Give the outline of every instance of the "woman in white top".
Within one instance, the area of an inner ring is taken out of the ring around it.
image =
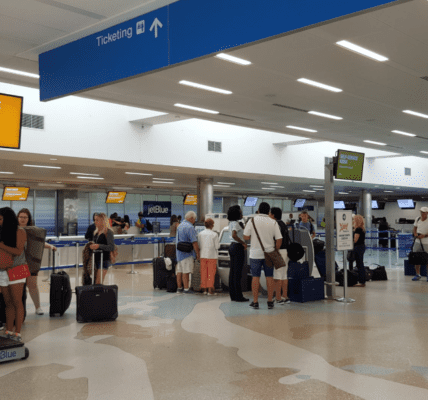
[[[229,250],[230,258],[229,291],[230,297],[232,301],[241,302],[245,302],[250,300],[243,296],[241,282],[243,270],[246,259],[245,250],[247,249],[247,245],[243,238],[244,234],[244,225],[242,221],[242,212],[239,205],[236,205],[229,208],[228,212],[229,228],[231,239],[231,244]]]
[[[211,295],[216,294],[214,286],[218,255],[218,250],[220,246],[218,234],[212,230],[215,222],[209,218],[204,221],[206,229],[198,234],[198,243],[200,250],[201,287],[203,289],[205,294]]]

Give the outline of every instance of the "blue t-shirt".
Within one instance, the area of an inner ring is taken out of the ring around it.
[[[313,224],[309,221],[305,223],[301,221],[298,225],[298,228],[304,228],[308,230],[311,235],[314,231]]]
[[[176,241],[176,245],[179,242],[186,242],[193,243],[198,241],[196,231],[193,225],[189,221],[185,220],[177,227]],[[182,252],[177,249],[176,253],[177,255],[177,263],[187,258],[191,257],[196,258],[196,254],[193,249],[190,253]]]
[[[144,224],[144,228],[140,228],[140,233],[147,233],[148,231],[146,227],[146,220],[143,218],[139,219],[138,219],[137,223],[140,224]]]

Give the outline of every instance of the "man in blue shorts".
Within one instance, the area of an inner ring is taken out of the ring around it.
[[[251,240],[250,257],[250,265],[252,277],[252,283],[253,301],[249,306],[255,309],[259,309],[258,296],[261,272],[263,267],[266,279],[268,294],[268,309],[274,308],[273,297],[274,284],[273,279],[273,273],[274,267],[267,267],[266,264],[263,250],[260,244],[259,237],[263,244],[265,252],[272,252],[275,248],[280,249],[282,242],[282,236],[277,222],[269,217],[270,206],[268,203],[262,202],[259,207],[257,216],[247,222],[244,232],[244,240]],[[257,228],[258,236],[257,235],[254,226]]]

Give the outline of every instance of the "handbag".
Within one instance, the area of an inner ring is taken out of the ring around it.
[[[13,263],[14,256],[12,254],[0,249],[0,262],[1,270],[5,270],[8,268],[12,267]]]
[[[347,255],[347,261],[350,262],[356,261],[356,257],[355,250],[348,250]]]
[[[423,252],[414,252],[413,250],[409,253],[408,257],[409,259],[409,263],[413,265],[427,265],[428,263],[428,253],[426,253],[423,246],[421,241],[420,240]],[[413,245],[415,243],[416,239],[416,237],[414,241]]]
[[[271,252],[266,252],[263,245],[262,241],[261,241],[256,227],[254,222],[254,218],[253,217],[252,222],[253,226],[265,256],[266,264],[269,268],[273,266],[276,270],[277,269],[287,266],[286,265],[285,261],[277,249]]]
[[[9,281],[14,281],[26,278],[30,276],[31,274],[29,268],[27,264],[23,264],[14,267],[7,270]]]
[[[178,242],[177,245],[177,250],[178,250],[182,252],[188,253],[192,252],[193,248],[193,244],[189,242]]]

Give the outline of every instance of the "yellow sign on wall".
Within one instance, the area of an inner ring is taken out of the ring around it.
[[[29,188],[27,187],[13,187],[7,186],[5,187],[4,187],[2,199],[4,201],[26,201],[28,196]]]
[[[185,197],[184,201],[184,205],[197,205],[197,195],[193,195],[187,194]]]
[[[21,121],[23,98],[21,97],[3,94],[0,94],[0,147],[19,149],[20,148],[21,128]]]
[[[107,196],[106,203],[113,204],[123,204],[125,200],[127,192],[117,192],[109,191]]]

